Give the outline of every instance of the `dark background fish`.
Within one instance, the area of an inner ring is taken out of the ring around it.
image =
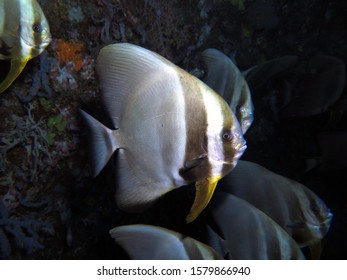
[[[248,202],[231,194],[220,191],[215,193],[210,205],[206,210],[206,227],[207,235],[205,242],[213,248],[226,259],[282,259],[286,260],[297,259],[305,259],[305,258],[299,247],[292,237],[281,227],[268,216]]]
[[[110,234],[114,240],[124,248],[132,259],[143,260],[191,260],[217,260],[222,260],[223,258],[212,248],[205,244],[176,232],[168,230],[164,228],[147,225],[135,225],[117,227],[110,230]]]
[[[295,181],[277,174],[255,163],[240,160],[233,172],[224,177],[220,184],[219,191],[226,192],[234,195],[245,200],[266,214],[285,230],[297,243],[301,247],[310,246],[319,248],[321,241],[325,236],[329,230],[333,215],[325,204],[318,196],[305,186]],[[314,258],[320,258],[319,252]]]

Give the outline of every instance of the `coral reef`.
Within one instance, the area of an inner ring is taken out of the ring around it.
[[[13,120],[16,124],[14,129],[5,133],[0,133],[1,141],[0,151],[1,155],[0,162],[0,172],[8,172],[7,161],[7,155],[10,150],[19,145],[23,148],[26,155],[26,160],[21,163],[24,169],[29,171],[29,181],[33,181],[36,177],[38,172],[44,170],[45,166],[51,162],[51,157],[48,151],[48,142],[45,124],[41,118],[37,123],[32,114],[32,110],[33,108],[30,102],[27,107],[27,115],[22,118],[18,116],[13,116]]]
[[[25,103],[29,102],[36,96],[44,97],[49,98],[53,93],[52,89],[51,89],[48,75],[51,69],[49,68],[51,67],[50,60],[47,56],[47,52],[45,50],[40,56],[40,67],[38,68],[35,67],[33,70],[34,73],[32,79],[32,84],[27,95],[26,95],[21,91],[20,90],[16,91],[16,95],[21,101]]]
[[[245,0],[229,0],[229,1],[232,5],[236,7],[240,10],[244,10],[245,8]]]
[[[38,215],[30,214],[18,218],[9,216],[8,206],[9,208],[13,202],[11,197],[14,194],[8,193],[0,199],[0,259],[6,259],[18,254],[11,249],[13,248],[20,251],[24,251],[26,255],[30,255],[43,248],[42,239],[41,235],[53,235],[53,227],[50,222],[38,220]],[[48,199],[42,201],[37,203],[33,203],[24,198],[22,198],[20,194],[17,194],[19,204],[30,209],[39,209],[48,203]]]
[[[97,12],[92,17],[96,25],[101,25],[100,36],[101,43],[108,43],[114,41],[136,41],[142,45],[148,46],[153,50],[173,61],[177,62],[177,56],[181,61],[183,52],[187,55],[186,50],[192,47],[198,35],[198,31],[192,23],[200,20],[196,10],[191,10],[188,2],[183,5],[177,1],[149,0],[144,1],[140,0],[123,1],[119,0],[117,1],[97,1],[100,8],[100,16]]]
[[[82,53],[83,55],[84,44],[81,42],[76,42],[73,40],[66,41],[61,39],[56,40],[58,41],[52,43],[53,47],[53,50],[55,50],[57,56],[61,61],[66,63],[71,62],[74,64],[74,70],[78,72],[81,68],[83,64],[83,60]]]

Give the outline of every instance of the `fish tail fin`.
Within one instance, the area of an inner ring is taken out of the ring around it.
[[[90,165],[92,176],[96,177],[108,162],[115,150],[117,150],[119,147],[116,140],[114,136],[116,131],[108,128],[84,111],[80,109],[79,110],[91,132],[90,134]]]

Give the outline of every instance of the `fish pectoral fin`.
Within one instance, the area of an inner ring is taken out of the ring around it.
[[[319,260],[321,255],[322,248],[321,247],[321,240],[318,240],[316,241],[309,245],[309,247],[312,261],[313,260]]]
[[[186,162],[185,165],[185,169],[188,170],[189,170],[200,165],[203,161],[204,160],[207,158],[207,155],[201,155],[200,157],[196,158],[193,159]]]
[[[216,177],[212,177],[204,179],[200,181],[197,181],[195,185],[196,189],[196,192],[194,201],[190,211],[186,218],[186,222],[189,223],[195,220],[208,204],[213,194],[218,182],[221,178],[221,176],[214,176]]]
[[[7,75],[0,85],[0,93],[4,92],[13,82],[19,75],[22,71],[27,63],[29,59],[19,58],[17,59],[15,59],[11,60],[11,64],[10,69]]]

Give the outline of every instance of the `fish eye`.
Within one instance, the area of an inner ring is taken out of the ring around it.
[[[36,33],[41,33],[43,30],[42,25],[40,23],[36,23],[32,26],[32,30]]]
[[[223,141],[231,141],[233,138],[233,133],[229,130],[227,130],[222,133],[222,137]]]

